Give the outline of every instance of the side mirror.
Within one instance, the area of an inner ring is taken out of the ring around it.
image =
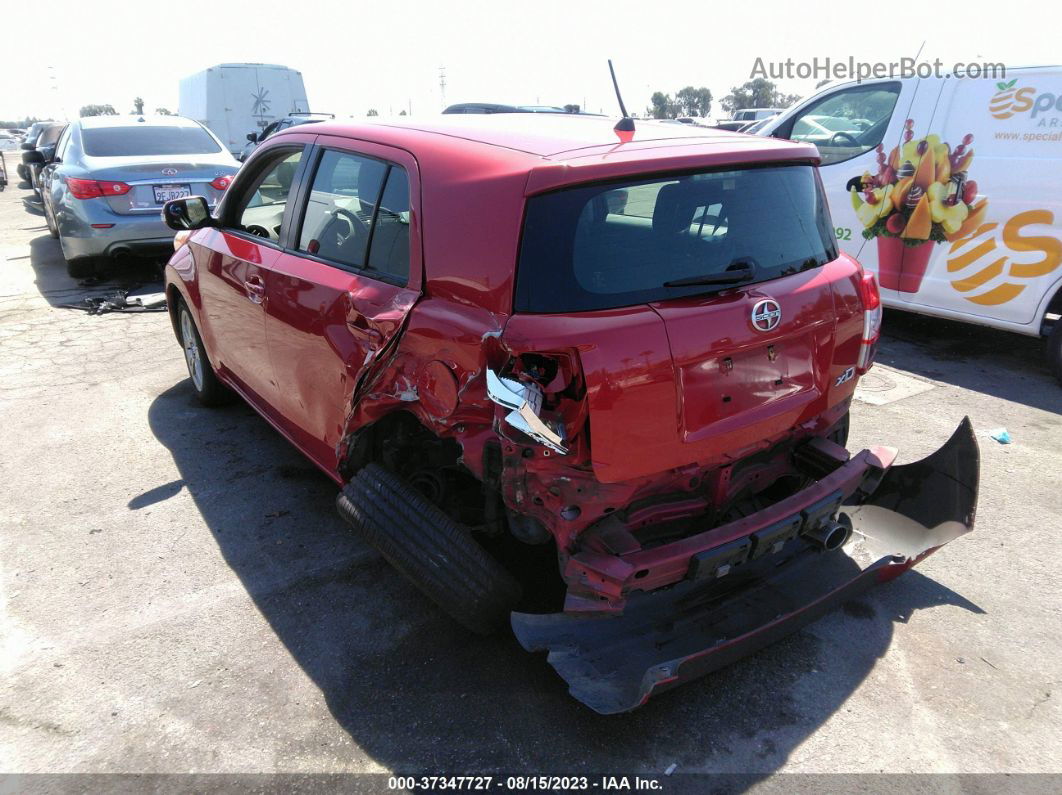
[[[190,230],[216,226],[215,220],[211,215],[207,200],[200,196],[191,196],[184,198],[174,199],[165,203],[162,210],[162,217],[167,226],[175,231]]]
[[[34,148],[27,151],[22,154],[22,162],[27,165],[46,165],[44,154]]]
[[[250,142],[257,142],[258,138],[257,133],[251,132],[246,135],[246,139]]]
[[[30,141],[24,141],[21,145],[21,149],[25,151],[29,151],[35,149],[35,143]]]

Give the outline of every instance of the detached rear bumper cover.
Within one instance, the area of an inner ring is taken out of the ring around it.
[[[945,445],[922,461],[889,469],[873,494],[843,509],[853,521],[853,538],[840,550],[823,554],[807,548],[794,552],[779,566],[780,558],[766,558],[737,575],[705,582],[688,580],[657,592],[631,595],[621,616],[580,616],[562,613],[543,615],[512,613],[512,625],[517,638],[527,651],[549,651],[548,660],[567,682],[572,695],[599,713],[618,713],[640,706],[654,693],[714,671],[791,633],[876,584],[894,578],[948,542],[972,530],[978,493],[979,455],[971,424],[966,418]]]

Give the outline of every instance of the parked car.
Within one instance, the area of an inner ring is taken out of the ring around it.
[[[781,112],[781,109],[771,108],[748,108],[735,111],[730,119],[715,121],[714,128],[732,131],[739,131],[748,126],[750,122],[754,122],[775,117]]]
[[[1062,202],[1057,187],[1062,181],[1062,155],[1057,144],[1062,138],[1062,67],[1008,68],[1006,81],[962,77],[867,81],[829,86],[770,122],[761,133],[816,144],[822,157],[821,173],[833,213],[839,246],[879,276],[885,306],[989,326],[1045,339],[1048,363],[1062,382]]]
[[[851,454],[844,450],[852,392],[874,360],[881,313],[874,278],[837,248],[812,146],[647,123],[617,134],[604,118],[495,115],[391,124],[324,124],[274,134],[248,161],[214,213],[198,196],[170,201],[162,212],[177,234],[165,279],[171,318],[196,395],[207,406],[241,395],[339,486],[338,511],[443,610],[476,633],[510,623],[525,649],[544,650],[575,696],[600,713],[633,709],[655,692],[719,667],[794,629],[877,582],[891,579],[971,527],[977,491],[978,448],[967,420],[940,451],[920,462],[895,467],[896,451],[879,446]]]
[[[55,123],[50,121],[34,122],[27,131],[20,146],[23,151],[31,150],[35,147],[37,139],[41,131],[49,124]],[[31,173],[28,164],[21,162],[17,165],[17,173],[19,178],[23,181],[30,183],[31,179]]]
[[[320,113],[308,113],[293,113],[268,125],[259,133],[251,132],[246,135],[246,144],[237,159],[242,162],[265,140],[275,133],[290,127],[319,122],[336,118],[334,114]]]
[[[766,127],[771,121],[771,117],[757,121],[748,122],[737,129],[737,131],[748,134],[761,134],[760,131]]]
[[[41,172],[46,166],[54,161],[58,141],[67,125],[63,123],[47,124],[42,128],[32,147],[23,151],[21,159],[28,172],[28,182],[36,197],[41,198],[40,179]]]
[[[71,277],[90,276],[110,258],[172,251],[172,236],[159,214],[164,202],[177,197],[199,195],[212,207],[222,195],[239,166],[211,132],[197,122],[175,116],[100,116],[79,119],[67,126],[57,144],[54,160],[46,165],[40,149],[28,153],[32,166],[43,166],[40,177],[44,212],[50,235],[59,238]]]
[[[15,135],[9,132],[0,130],[0,151],[12,151],[18,149],[22,140],[21,137]]]

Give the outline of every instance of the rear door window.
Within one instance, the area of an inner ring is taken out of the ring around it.
[[[741,283],[761,282],[820,266],[838,256],[828,211],[815,168],[803,164],[712,172],[573,188],[533,197],[528,201],[517,273],[516,310],[530,312],[574,312],[622,307],[727,289],[721,284],[669,285],[680,280],[723,277],[727,271],[750,271],[752,275]]]
[[[85,154],[93,157],[209,154],[221,152],[221,146],[203,127],[163,126],[128,126],[105,128],[86,128],[82,130],[82,141]]]
[[[370,157],[333,150],[325,150],[321,157],[308,198],[298,244],[300,250],[343,266],[378,274],[394,281],[407,282],[409,271],[409,230],[410,214],[408,177],[401,167]]]
[[[405,285],[409,275],[409,235],[410,213],[409,184],[405,170],[399,166],[392,165],[380,200],[373,232],[368,263],[370,270],[391,275]]]

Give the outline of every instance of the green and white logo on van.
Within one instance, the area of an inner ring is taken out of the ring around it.
[[[1029,112],[1031,120],[1046,116],[1052,117],[1050,123],[1044,118],[1040,118],[1040,126],[1055,126],[1060,123],[1059,116],[1062,112],[1062,95],[1051,92],[1039,92],[1032,86],[1016,87],[1017,79],[1006,82],[1000,82],[996,84],[998,91],[989,99],[989,111],[994,118],[1001,120],[1010,119],[1016,115]]]

